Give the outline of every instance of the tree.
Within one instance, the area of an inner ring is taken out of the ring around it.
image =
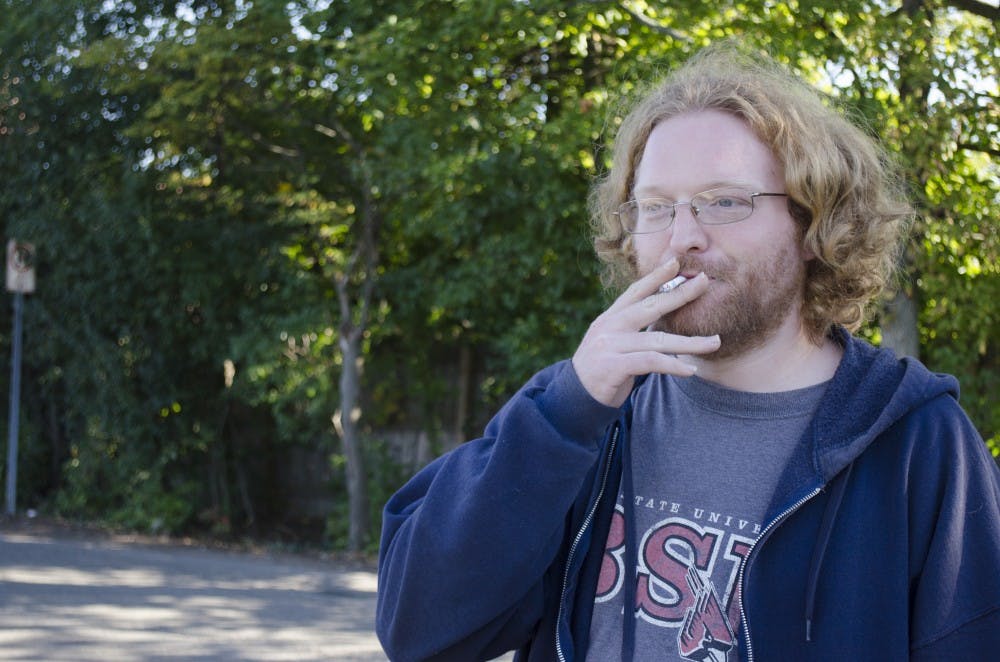
[[[275,531],[303,510],[288,496],[290,456],[306,454],[335,499],[310,515],[326,519],[326,536],[350,548],[364,548],[381,498],[419,462],[475,433],[500,403],[539,366],[567,355],[612,294],[601,290],[587,232],[587,187],[609,165],[604,147],[620,118],[619,99],[703,45],[734,36],[771,53],[807,78],[883,138],[904,166],[922,215],[911,237],[900,301],[913,305],[910,321],[894,322],[882,311],[864,332],[875,342],[894,343],[892,329],[906,328],[931,368],[957,373],[972,417],[1000,452],[1000,407],[990,400],[1000,374],[998,241],[997,48],[995,10],[973,0],[879,3],[863,0],[801,4],[578,2],[485,0],[481,2],[219,1],[34,3],[0,0],[7,19],[0,26],[0,171],[8,185],[0,193],[0,215],[9,234],[35,241],[40,247],[39,286],[26,315],[24,434],[46,442],[26,445],[33,495],[64,514],[177,531],[203,527],[222,535]],[[398,430],[421,432],[418,452],[396,467]]]

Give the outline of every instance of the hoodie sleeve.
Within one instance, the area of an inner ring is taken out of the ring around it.
[[[552,569],[564,538],[567,515],[598,459],[598,447],[608,426],[617,418],[617,410],[597,403],[584,389],[568,361],[541,371],[508,402],[486,428],[484,436],[463,445],[424,468],[389,500],[385,507],[380,550],[377,633],[391,660],[480,660],[519,647],[529,639],[548,602],[555,599],[548,587],[555,585]]]
[[[924,461],[911,463],[911,480],[916,487],[911,519],[913,539],[927,542],[910,560],[919,562],[919,569],[911,568],[913,587],[911,606],[911,655],[913,660],[968,660],[993,659],[1000,649],[1000,470],[977,432],[952,398],[941,397],[934,404],[940,415],[926,418],[924,434],[940,442],[926,445]]]

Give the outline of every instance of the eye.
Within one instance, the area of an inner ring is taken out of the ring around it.
[[[655,199],[638,200],[638,208],[641,215],[649,217],[655,217],[670,213],[672,205],[663,200]]]
[[[709,199],[709,205],[725,209],[729,209],[744,206],[749,203],[749,199],[742,198],[731,195],[718,195]]]
[[[695,197],[700,198],[699,202],[699,206],[705,208],[711,208],[721,212],[730,212],[748,209],[753,205],[749,194],[739,191],[719,191],[717,192],[708,192]]]

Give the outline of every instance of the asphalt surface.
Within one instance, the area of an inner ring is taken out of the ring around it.
[[[376,576],[368,566],[300,556],[214,550],[176,544],[154,544],[109,536],[70,534],[27,526],[9,527],[0,522],[0,657],[4,660],[91,661],[216,660],[330,660],[363,662],[387,660],[373,633]]]

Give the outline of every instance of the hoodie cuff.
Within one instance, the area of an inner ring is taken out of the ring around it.
[[[555,379],[542,391],[535,395],[535,399],[542,413],[558,432],[564,436],[587,444],[596,446],[603,438],[607,429],[617,418],[620,412],[618,408],[602,404],[591,396],[582,384],[571,362],[567,361]]]

